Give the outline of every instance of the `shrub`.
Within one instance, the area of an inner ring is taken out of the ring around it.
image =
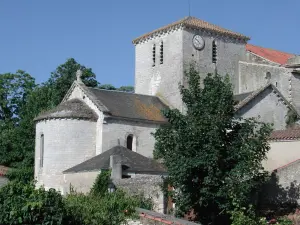
[[[53,188],[47,191],[42,188],[36,190],[33,183],[29,184],[20,183],[16,182],[10,182],[5,186],[0,189],[0,225],[15,224],[66,224],[65,222],[69,220],[65,213],[64,202],[62,196],[57,192]]]
[[[121,224],[125,222],[128,217],[133,217],[135,213],[135,209],[138,205],[138,201],[136,199],[129,196],[124,192],[120,190],[118,190],[113,193],[109,193],[102,196],[88,195],[81,194],[77,193],[72,193],[66,197],[66,207],[69,215],[75,219],[79,224],[96,225],[117,225]]]

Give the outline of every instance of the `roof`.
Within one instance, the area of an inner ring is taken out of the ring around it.
[[[280,140],[295,140],[300,139],[300,128],[298,127],[296,128],[292,128],[284,130],[277,130],[272,132],[269,138],[269,140],[279,141]]]
[[[292,110],[298,115],[298,113],[296,109],[292,106],[280,92],[273,84],[270,83],[260,88],[255,91],[247,93],[241,94],[240,94],[235,98],[240,98],[241,100],[235,106],[235,110],[237,111],[239,110],[256,98],[257,96],[266,90],[270,88],[274,90],[278,95],[277,96],[283,100],[287,106],[288,107]]]
[[[168,108],[158,97],[125,92],[105,90],[94,88],[87,88],[91,94],[90,96],[94,102],[100,106],[105,106],[105,110],[104,112],[111,116],[123,118],[143,120],[159,122],[167,122],[167,119],[163,115],[161,111]]]
[[[0,176],[5,176],[7,173],[9,169],[8,167],[1,165],[0,166]]]
[[[149,174],[156,174],[165,173],[166,171],[162,165],[154,160],[146,157],[130,150],[122,146],[116,146],[96,156],[63,172],[66,173],[89,172],[92,171],[99,171],[102,169],[109,169],[110,165],[110,155],[119,155],[121,158],[121,162],[123,169],[123,171],[130,172]]]
[[[254,92],[246,92],[248,93],[243,93],[235,95],[233,96],[235,97],[233,97],[235,101],[240,102],[242,101],[247,97],[253,93]]]
[[[183,26],[188,28],[203,29],[210,31],[215,32],[232,37],[240,39],[249,40],[250,38],[246,36],[239,33],[228,30],[223,28],[216,25],[211,24],[207,22],[194,17],[189,16],[168,25],[162,27],[151,32],[145,34],[133,40],[133,44],[137,43],[141,40],[156,34],[160,32],[163,32],[171,28],[173,28],[179,26]]]
[[[287,53],[280,51],[262,47],[257,46],[249,44],[246,45],[246,50],[264,58],[268,60],[282,65],[287,63],[288,59],[295,56],[294,54]]]
[[[62,103],[53,109],[50,110],[42,113],[33,120],[37,121],[46,119],[61,118],[75,118],[88,120],[97,121],[98,117],[94,111],[90,108],[82,101],[76,98],[77,99],[72,99]]]

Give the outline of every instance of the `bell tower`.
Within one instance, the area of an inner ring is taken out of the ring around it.
[[[204,76],[208,73],[214,73],[217,69],[219,74],[224,75],[228,74],[231,78],[235,90],[238,90],[238,61],[244,60],[246,53],[245,46],[249,38],[241,34],[227,30],[194,17],[188,17],[143,35],[132,41],[135,46],[135,92],[139,94],[152,95],[158,96],[163,101],[171,107],[175,107],[182,111],[182,103],[178,85],[184,83],[184,70],[191,62],[195,62],[200,74]]]

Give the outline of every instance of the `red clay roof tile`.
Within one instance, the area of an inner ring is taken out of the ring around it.
[[[251,52],[264,58],[271,61],[282,65],[287,63],[288,59],[294,56],[293,54],[283,52],[267,48],[265,48],[249,44],[246,45],[246,50]]]
[[[294,128],[292,128],[284,130],[279,130],[273,131],[269,139],[270,140],[278,140],[276,141],[283,140],[295,140],[300,139],[300,128],[298,127]]]

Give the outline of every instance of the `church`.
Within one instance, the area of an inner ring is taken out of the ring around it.
[[[145,34],[133,40],[133,44],[135,48],[135,93],[102,90],[95,88],[86,87],[80,79],[81,71],[77,71],[77,79],[72,85],[60,105],[50,111],[41,113],[35,120],[36,124],[35,167],[35,177],[38,186],[42,184],[46,188],[54,188],[65,194],[71,185],[83,192],[87,192],[102,169],[113,168],[114,177],[120,180],[132,180],[147,176],[152,177],[151,183],[159,176],[166,174],[165,169],[152,159],[155,140],[151,134],[161,125],[167,123],[160,111],[167,108],[176,108],[183,111],[184,107],[177,84],[185,84],[184,70],[191,62],[195,62],[196,67],[203,76],[207,74],[216,72],[221,75],[229,75],[232,83],[236,104],[236,115],[243,118],[256,117],[262,121],[273,124],[276,131],[272,134],[271,151],[269,159],[265,163],[268,170],[280,168],[300,158],[300,154],[297,150],[300,146],[300,131],[294,132],[287,128],[289,116],[299,117],[300,103],[300,57],[296,55],[253,45],[248,43],[250,37],[209,23],[194,17],[187,17],[180,20]],[[287,148],[293,153],[284,152]]]

